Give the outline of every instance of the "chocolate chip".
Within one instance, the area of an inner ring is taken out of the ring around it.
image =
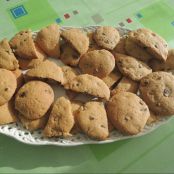
[[[165,88],[163,92],[163,96],[168,97],[169,97],[172,91],[171,89],[167,88]]]
[[[103,125],[101,125],[102,128],[107,128]]]
[[[49,90],[45,90],[45,92],[51,94],[51,91]]]
[[[129,116],[127,116],[123,119],[126,121],[132,120],[131,119],[131,117]]]
[[[155,48],[158,48],[158,45],[155,44],[155,46],[154,44]]]
[[[93,116],[89,116],[89,120],[94,120],[94,117]]]
[[[9,88],[5,88],[4,91],[8,91]]]
[[[156,106],[160,106],[161,104],[160,103],[156,103]]]
[[[147,86],[149,83],[149,81],[145,80],[144,81],[142,84],[142,86]]]
[[[143,49],[145,49],[145,50],[149,47],[144,46]]]
[[[26,97],[26,92],[22,92],[19,96],[23,98],[24,97]]]
[[[109,44],[109,40],[107,40],[103,41],[107,44]]]
[[[105,36],[107,34],[103,33],[101,34]]]

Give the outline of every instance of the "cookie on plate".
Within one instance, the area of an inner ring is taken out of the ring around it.
[[[107,76],[102,79],[106,84],[110,89],[115,83],[119,81],[121,77],[121,73],[120,72],[115,70],[116,71],[113,71]]]
[[[83,106],[81,106],[78,112],[76,117],[78,122],[78,124],[83,132],[89,136],[91,138],[99,140],[104,140],[108,137],[109,133],[108,128],[108,124],[106,112],[104,106],[105,105],[101,102],[91,101],[89,102],[88,102]]]
[[[90,51],[84,54],[81,58],[79,64],[79,66],[81,70],[84,74],[90,74],[96,76],[100,78],[104,78],[105,77],[111,73],[115,66],[115,61],[114,57],[109,51],[102,49],[103,50],[98,50]]]
[[[115,48],[118,43],[120,39],[120,36],[118,31],[114,27],[108,26],[101,26],[97,28],[93,36],[94,38],[94,39],[98,45],[99,46],[105,49],[112,50]]]
[[[48,60],[45,61],[41,63],[37,66],[33,68],[26,72],[25,76],[27,80],[32,80],[39,79],[45,81],[58,82],[62,84],[64,79],[63,78],[63,73],[61,68],[53,62]]]
[[[18,56],[18,60],[20,69],[25,70],[33,68],[37,66],[46,59],[46,55],[45,54],[37,45],[36,43],[35,46],[37,53],[38,57],[33,59],[27,59],[19,58]]]
[[[11,123],[15,122],[17,121],[16,116],[16,114],[13,106],[13,102],[12,100],[8,102],[3,105],[0,106],[0,125]]]
[[[153,56],[147,52],[146,48],[144,48],[140,46],[132,40],[129,38],[127,38],[125,42],[125,49],[127,54],[138,59],[142,61],[147,62],[151,59],[153,58]]]
[[[38,119],[32,120],[28,119],[21,114],[19,112],[17,116],[20,121],[24,127],[28,130],[32,131],[40,129],[43,129],[45,126],[47,122],[48,118],[48,116],[44,116]]]
[[[84,33],[79,29],[71,28],[73,29],[68,29],[63,31],[61,34],[61,35],[75,50],[81,55],[87,52],[89,45],[89,40],[86,34]]]
[[[52,89],[48,84],[41,81],[29,81],[20,88],[16,95],[15,102],[15,109],[19,111],[24,117],[30,120],[38,119],[44,116],[47,112],[54,100],[54,93]]]
[[[100,79],[94,76],[87,74],[81,74],[83,75],[78,75],[78,76],[74,78],[74,80],[64,85],[65,89],[69,89],[76,92],[85,93],[89,94],[93,96],[98,97],[103,99],[108,100],[110,96],[110,91],[107,85]]]
[[[12,51],[10,47],[9,43],[7,39],[3,39],[0,43],[0,68],[3,68],[9,70],[14,70],[18,68],[19,66],[18,61]]]
[[[73,48],[68,44],[64,44],[61,48],[62,52],[60,58],[64,64],[70,65],[73,66],[77,66],[79,62],[80,58],[80,54]]]
[[[152,59],[150,62],[150,66],[152,67],[153,71],[167,71],[174,70],[174,49],[170,49],[168,52],[168,54],[166,62],[159,61],[155,59]]]
[[[167,59],[168,49],[168,45],[167,43],[162,37],[148,29],[142,28],[129,32],[128,37],[133,41],[146,50],[155,58],[159,60],[164,61]]]
[[[150,110],[156,114],[164,116],[166,115],[170,115],[169,116],[174,114],[174,77],[172,74],[165,72],[160,71],[158,72],[154,72],[150,74],[143,78],[140,82],[140,92],[141,96],[148,106],[149,106]]]
[[[56,58],[59,58],[60,54],[60,46],[59,42],[60,38],[60,27],[56,24],[52,24],[46,27],[41,29],[37,34],[36,38],[36,42],[38,45],[48,56]]]
[[[133,57],[125,55],[119,54],[117,54],[116,62],[117,66],[122,74],[132,79],[133,80],[138,81],[145,76],[151,73],[152,71],[152,70],[148,65],[141,61],[140,61]]]
[[[9,43],[10,43],[10,45],[13,50],[15,55],[23,59],[35,59],[39,57],[39,55],[36,48],[34,41],[32,37],[32,33],[31,30],[23,30],[18,33],[11,39]]]
[[[79,75],[78,71],[77,73],[77,70],[74,69],[69,66],[62,66],[61,69],[62,67],[63,76],[63,80],[64,78],[63,83],[64,84],[68,83],[68,82],[73,80],[77,75]]]
[[[139,85],[139,83],[137,83],[137,82],[130,79],[131,78],[123,77],[119,82],[117,86],[111,91],[111,96],[115,95],[117,92],[122,92],[120,91],[124,92],[128,92],[137,93]]]
[[[54,104],[50,114],[49,119],[43,133],[44,133],[44,136],[48,137],[61,136],[66,137],[71,135],[70,132],[74,125],[74,117],[72,113],[72,110],[70,101],[64,97],[59,97]]]
[[[106,108],[108,116],[108,117],[116,129],[117,129],[123,133],[126,134],[132,135],[140,133],[143,129],[146,124],[147,121],[150,116],[150,113],[148,107],[142,99],[135,94],[128,92],[121,92],[117,93],[111,98],[107,104]]]
[[[4,69],[0,69],[0,106],[8,102],[12,97],[15,92],[15,91],[17,87],[17,81],[15,76],[11,71]]]

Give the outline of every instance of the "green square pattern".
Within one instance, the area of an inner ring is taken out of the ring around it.
[[[8,12],[13,22],[18,30],[21,30],[26,28],[30,28],[34,30],[35,30],[42,27],[52,23],[59,17],[58,15],[53,9],[48,2],[49,1],[44,1],[44,3],[42,3],[42,0],[33,0],[29,1],[23,2],[23,4],[19,4],[16,6],[22,5],[24,6],[28,14],[15,19],[8,8]],[[14,8],[16,7],[11,7]]]

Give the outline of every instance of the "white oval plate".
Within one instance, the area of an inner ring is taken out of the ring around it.
[[[42,131],[40,130],[35,131],[31,132],[27,130],[19,123],[14,123],[6,125],[0,125],[0,133],[1,133],[8,136],[13,138],[19,141],[27,144],[38,145],[47,145],[68,146],[74,146],[86,144],[100,144],[109,143],[125,139],[127,139],[141,136],[151,132],[160,126],[168,122],[172,117],[163,117],[163,118],[155,123],[154,123],[150,125],[146,125],[143,131],[137,135],[131,136],[126,136],[122,134],[116,130],[112,131],[108,139],[103,141],[97,141],[89,139],[86,135],[82,134],[73,135],[72,137],[64,138],[46,138],[42,136]],[[65,94],[65,90],[61,87],[56,87],[53,87],[55,94],[55,98],[66,95]],[[97,26],[89,26],[91,27],[79,28],[82,29],[86,32],[93,31],[95,30]],[[128,33],[129,30],[121,28],[117,28],[119,31],[121,36],[123,36]],[[50,60],[55,62],[60,66],[64,65],[59,61],[54,59],[50,59]],[[63,27],[60,29],[64,30],[73,27]],[[32,34],[35,36],[36,32]]]

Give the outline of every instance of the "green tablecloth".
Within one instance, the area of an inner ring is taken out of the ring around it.
[[[145,136],[104,145],[87,145],[67,148],[51,146],[34,146],[23,144],[3,135],[0,135],[0,173],[64,173],[89,173],[87,172],[96,173],[130,173],[165,173],[174,172],[174,157],[173,153],[174,141],[174,120],[162,126],[153,132]],[[174,0],[97,0],[24,0],[0,0],[0,39],[5,37],[10,38],[16,32],[25,28],[29,28],[36,30],[45,25],[55,22],[61,25],[81,26],[96,25],[107,25],[120,26],[132,29],[140,27],[146,27],[150,28],[164,37],[168,42],[170,47],[174,47]]]

